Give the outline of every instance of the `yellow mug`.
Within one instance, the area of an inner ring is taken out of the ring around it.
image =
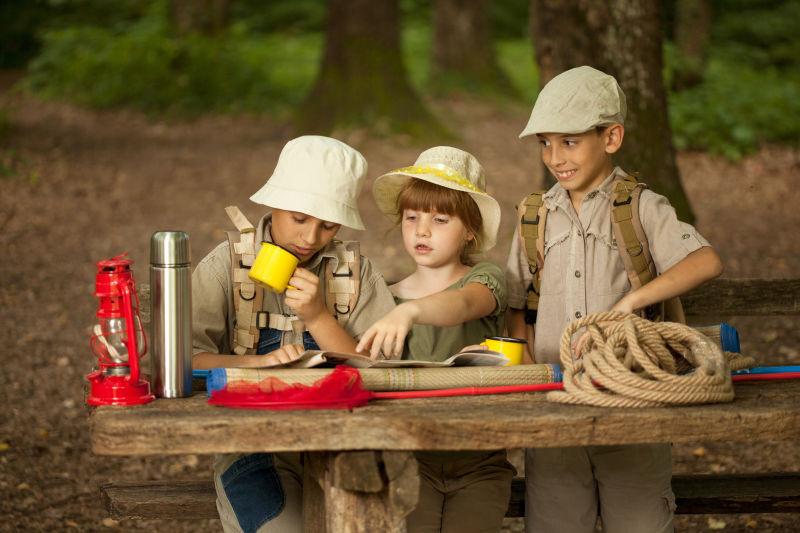
[[[490,337],[485,339],[484,344],[491,350],[504,354],[509,361],[505,366],[519,365],[522,361],[526,341],[522,339],[506,337]]]
[[[300,260],[289,251],[275,244],[267,242],[263,242],[248,275],[255,283],[277,293],[283,293],[287,288],[292,288],[288,283]]]

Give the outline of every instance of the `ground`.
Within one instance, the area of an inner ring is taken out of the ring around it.
[[[159,531],[220,531],[218,521],[117,521],[109,519],[99,497],[99,485],[113,481],[197,477],[208,474],[209,458],[191,455],[165,458],[114,458],[94,456],[89,449],[88,412],[84,406],[83,377],[94,365],[87,341],[96,303],[93,294],[94,262],[127,251],[136,262],[136,281],[147,283],[148,241],[154,230],[181,229],[189,232],[195,262],[208,252],[230,226],[222,208],[235,203],[254,219],[260,210],[247,199],[270,175],[280,149],[291,134],[286,125],[264,117],[211,117],[190,121],[165,122],[130,112],[95,112],[64,104],[43,102],[11,92],[4,82],[0,102],[9,117],[11,131],[0,146],[3,164],[14,172],[0,179],[0,346],[0,399],[4,405],[0,424],[0,530]],[[679,167],[697,218],[697,227],[721,252],[728,277],[800,277],[800,241],[793,232],[800,224],[796,188],[800,174],[800,152],[788,148],[768,147],[735,164],[703,153],[679,153]],[[456,144],[474,153],[487,169],[490,188],[505,210],[500,242],[489,258],[501,263],[508,248],[514,203],[541,183],[541,173],[533,144],[516,140],[529,110],[519,106],[496,107],[463,98],[429,102],[450,128],[463,138]],[[407,268],[397,234],[375,209],[368,192],[372,179],[382,172],[412,163],[422,148],[402,138],[373,138],[361,131],[334,134],[363,152],[370,164],[370,179],[359,202],[369,230],[360,234],[364,253],[373,258],[389,279],[397,279]],[[675,472],[800,471],[799,443],[751,446],[698,443],[674,448]],[[800,337],[797,318],[733,319],[742,336],[744,350],[766,363],[800,363]],[[794,531],[800,527],[798,515],[678,517],[678,531]],[[520,530],[520,521],[508,521],[507,530]]]

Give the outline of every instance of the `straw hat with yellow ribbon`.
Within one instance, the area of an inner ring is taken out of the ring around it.
[[[495,244],[501,216],[501,210],[497,201],[485,192],[485,177],[483,168],[474,156],[462,150],[446,146],[437,146],[422,152],[413,166],[396,169],[376,178],[373,187],[373,195],[379,209],[390,218],[395,219],[399,215],[397,201],[400,192],[410,178],[417,178],[447,188],[468,193],[476,203],[482,216],[482,223],[480,239],[482,245],[480,251],[490,250]]]

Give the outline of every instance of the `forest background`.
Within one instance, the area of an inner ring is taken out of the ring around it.
[[[527,192],[548,184],[534,142],[517,141],[541,85],[562,69],[586,63],[616,74],[635,106],[623,164],[673,201],[683,219],[691,220],[722,254],[728,277],[800,277],[798,186],[800,171],[800,50],[799,0],[612,0],[607,2],[523,0],[270,0],[10,0],[0,4],[0,325],[0,399],[6,407],[0,415],[0,509],[5,517],[0,529],[197,531],[218,527],[218,523],[116,521],[107,517],[98,500],[98,486],[110,481],[207,476],[209,457],[112,458],[91,455],[81,381],[92,365],[87,332],[96,305],[92,292],[94,262],[126,250],[134,257],[138,283],[147,283],[148,239],[154,230],[179,227],[190,232],[195,263],[223,238],[225,205],[239,204],[253,220],[261,211],[247,200],[271,173],[282,145],[296,134],[333,134],[362,151],[370,162],[370,180],[359,203],[370,231],[342,233],[345,238],[357,238],[388,279],[397,279],[411,268],[391,223],[378,214],[368,193],[372,178],[390,169],[411,164],[421,150],[435,144],[449,144],[471,150],[486,167],[490,190],[505,209],[500,240],[488,258],[503,264],[513,228],[513,206]],[[800,446],[781,444],[756,450],[728,444],[675,446],[675,472],[799,471]],[[800,362],[800,322],[792,317],[732,321],[742,335],[744,349],[768,364]],[[799,523],[791,514],[729,517],[680,517],[678,530],[794,531]],[[506,529],[519,530],[519,521],[508,520]]]

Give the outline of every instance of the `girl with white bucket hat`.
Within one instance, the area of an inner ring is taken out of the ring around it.
[[[341,226],[365,229],[356,204],[368,167],[362,154],[336,139],[306,135],[288,142],[281,152],[274,173],[250,199],[271,209],[254,226],[235,206],[225,208],[236,229],[198,264],[192,277],[194,368],[270,366],[291,361],[308,349],[355,353],[357,340],[373,322],[394,308],[393,298],[382,277],[367,258],[360,255],[357,241],[339,242],[334,239]],[[302,468],[298,454],[219,455],[214,465],[218,512],[225,532],[302,531]],[[296,256],[298,265],[288,283],[289,287],[282,294],[264,289],[247,276],[264,242],[274,244]]]
[[[486,338],[502,334],[506,299],[505,278],[500,268],[488,262],[471,263],[471,255],[491,248],[495,243],[500,220],[500,208],[496,200],[486,193],[483,168],[474,156],[456,148],[441,146],[425,150],[413,165],[395,170],[376,178],[372,193],[380,210],[400,225],[405,250],[417,264],[414,272],[390,288],[398,305],[363,334],[357,350],[371,350],[373,357],[381,352],[408,359],[443,360],[467,346],[481,344]],[[408,531],[499,531],[507,508],[514,469],[506,459],[505,450],[472,452],[417,452],[421,483],[418,506],[407,518]]]

